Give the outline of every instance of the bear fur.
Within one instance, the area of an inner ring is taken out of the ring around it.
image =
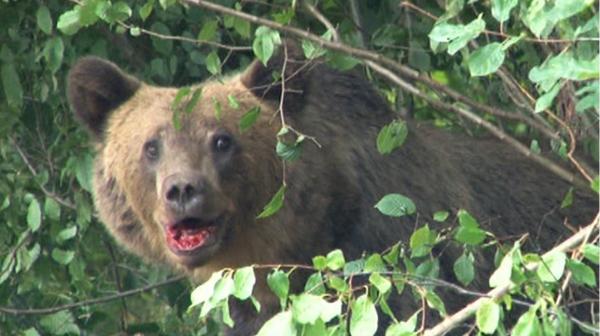
[[[244,73],[221,80],[210,80],[192,88],[201,88],[201,96],[191,113],[180,113],[181,129],[174,128],[172,104],[179,90],[148,85],[124,73],[112,63],[93,57],[83,58],[74,65],[68,77],[68,98],[77,118],[90,132],[96,147],[94,178],[95,204],[101,219],[119,243],[148,262],[169,264],[199,280],[205,280],[213,271],[255,264],[310,264],[313,256],[338,248],[343,250],[347,260],[358,258],[365,252],[379,252],[400,240],[407,241],[415,228],[429,222],[435,211],[466,209],[500,239],[514,239],[529,232],[528,245],[544,251],[573,233],[564,225],[566,217],[572,228],[589,224],[597,210],[597,198],[576,191],[573,206],[562,210],[559,205],[570,185],[531,160],[495,139],[476,139],[460,134],[451,134],[422,123],[408,121],[409,133],[405,144],[386,157],[378,153],[375,140],[380,129],[397,117],[369,83],[354,72],[339,72],[315,61],[306,61],[296,46],[286,43],[286,52],[278,52],[266,66],[255,60]],[[256,217],[282,184],[284,166],[275,151],[277,133],[281,127],[278,110],[281,105],[284,109],[285,121],[295,129],[314,137],[322,147],[306,140],[300,159],[285,164],[286,191],[284,205],[276,215],[262,219]],[[279,309],[278,302],[264,284],[264,273],[254,289],[264,308],[259,316],[242,304],[231,308],[236,325],[229,335],[248,335],[256,331],[265,320]],[[396,218],[385,217],[373,206],[387,193],[400,193],[412,199],[417,207],[417,215]],[[494,268],[492,259],[479,258],[475,288],[486,290],[487,277]],[[260,107],[259,118],[251,128],[240,132],[239,121],[243,114],[254,107]],[[405,300],[394,308],[403,319],[409,317],[417,308]],[[182,238],[187,224],[206,226],[202,236]],[[452,265],[458,254],[450,248],[440,257],[442,265]],[[285,64],[283,96],[281,83],[273,83],[272,71],[281,71]],[[454,282],[451,266],[441,269],[441,277]],[[189,253],[185,244],[196,244],[199,240],[206,244]],[[233,109],[228,97],[235,97],[240,106]],[[222,108],[220,119],[216,114],[217,104]],[[439,223],[438,229],[451,226]]]

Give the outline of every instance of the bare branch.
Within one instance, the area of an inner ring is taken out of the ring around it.
[[[48,197],[53,199],[60,204],[66,207],[75,210],[78,208],[74,204],[62,198],[53,192],[48,190],[44,185],[38,183],[38,185],[44,194]],[[26,154],[25,153],[13,137],[9,137],[11,142],[19,155],[29,170],[32,175],[37,176],[37,171],[30,162]]]
[[[20,309],[0,306],[0,312],[15,315],[45,315],[54,313],[65,310],[104,303],[121,299],[125,297],[136,295],[145,292],[182,280],[185,276],[175,276],[164,281],[143,287],[121,292],[116,294],[106,296],[94,299],[86,300],[49,308],[40,308]]]
[[[424,336],[438,336],[443,335],[473,315],[478,310],[480,306],[491,298],[493,299],[497,299],[509,292],[512,287],[510,283],[496,288],[487,294],[489,298],[481,298],[471,303],[458,312],[446,318],[440,323],[424,332]],[[551,253],[562,252],[566,252],[577,247],[594,232],[597,231],[600,220],[600,212],[593,221],[593,222],[565,241],[546,253],[543,257],[550,255]],[[537,264],[527,268],[530,271],[535,271]]]
[[[378,72],[391,80],[394,78],[407,85],[398,85],[403,89],[418,96],[437,108],[448,110],[461,115],[485,128],[498,138],[514,147],[520,152],[540,163],[551,171],[567,181],[584,188],[589,188],[588,184],[565,169],[546,158],[534,152],[490,123],[481,118],[472,112],[460,107],[442,102],[440,99],[430,97],[420,91],[413,86],[400,79],[396,74],[382,66],[386,66],[398,72],[403,76],[420,82],[435,90],[440,91],[455,99],[483,112],[490,113],[500,112],[509,115],[513,115],[515,119],[532,120],[526,117],[504,111],[478,103],[443,85],[438,83],[414,70],[380,54],[370,51],[353,47],[337,42],[329,41],[301,29],[283,25],[273,21],[238,11],[204,0],[181,0],[185,3],[205,8],[215,12],[233,16],[308,40],[317,44],[321,47],[342,52],[361,59],[374,69],[373,65],[377,66]]]

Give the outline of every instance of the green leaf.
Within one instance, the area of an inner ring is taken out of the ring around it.
[[[419,314],[415,313],[406,321],[401,321],[401,322],[390,325],[386,331],[385,336],[416,336],[417,334],[415,331],[417,323],[418,315]]]
[[[51,35],[52,31],[52,28],[53,24],[50,12],[47,6],[43,5],[41,5],[36,12],[36,19],[38,28],[45,33],[49,35]]]
[[[223,271],[221,270],[211,274],[210,278],[202,284],[194,289],[191,294],[190,298],[191,302],[190,308],[208,301],[212,297],[214,289],[216,283],[221,279]]]
[[[241,118],[239,124],[240,131],[243,132],[247,130],[257,121],[260,114],[261,110],[259,106],[255,106],[246,112]]]
[[[395,243],[392,247],[389,252],[384,255],[383,258],[389,265],[394,266],[398,263],[398,257],[400,253],[400,243]]]
[[[41,210],[39,202],[34,198],[30,203],[28,207],[27,216],[27,223],[29,227],[32,232],[35,232],[40,228],[41,224]]]
[[[234,109],[239,109],[240,106],[238,101],[235,96],[234,96],[230,94],[227,97],[229,105]]]
[[[471,76],[484,76],[496,72],[499,67],[504,63],[505,54],[502,45],[496,42],[493,42],[482,47],[473,52],[468,59],[468,65]]]
[[[205,62],[206,64],[207,69],[212,75],[216,75],[221,73],[221,62],[219,57],[216,51],[212,51],[206,58]]]
[[[6,63],[1,66],[1,73],[2,85],[4,90],[5,96],[9,105],[13,107],[18,108],[22,105],[23,97],[23,91],[19,77],[13,63]]]
[[[441,299],[436,293],[431,290],[427,290],[425,297],[428,306],[436,310],[441,314],[439,315],[443,317],[447,314],[446,311],[444,303]]]
[[[408,129],[405,122],[400,120],[394,120],[389,124],[383,127],[380,131],[377,137],[377,148],[380,153],[384,155],[389,154],[395,149],[401,146],[404,142],[408,134]]]
[[[250,37],[250,35],[251,25],[249,21],[239,18],[236,17],[232,20],[234,20],[233,27],[236,32],[241,36],[246,39]]]
[[[376,253],[370,255],[364,263],[362,272],[383,272],[387,271],[386,265],[385,264],[380,254]],[[361,272],[361,270],[358,271]]]
[[[46,197],[44,205],[44,213],[45,215],[48,219],[56,221],[60,219],[60,215],[61,211],[60,205],[52,198],[48,197]]]
[[[469,42],[479,36],[479,34],[485,30],[485,22],[481,17],[481,16],[466,25],[456,25],[445,22],[436,24],[429,34],[429,37],[431,41],[439,43],[448,43],[448,54],[453,55],[459,50],[463,48]]]
[[[276,146],[276,152],[279,157],[286,161],[293,161],[299,158],[302,152],[302,148],[303,141],[298,142],[298,141],[293,144],[288,144],[284,142],[278,140]]]
[[[157,37],[151,36],[151,40],[153,48],[159,53],[164,56],[168,57],[172,55],[173,47],[173,41],[171,40],[162,39]],[[150,30],[151,30],[159,34],[166,35],[172,35],[172,34],[168,26],[161,22],[156,22],[151,25]]]
[[[410,238],[411,257],[413,258],[425,256],[425,255],[429,254],[435,243],[437,235],[434,231],[430,230],[427,224],[420,228],[413,233]]]
[[[342,312],[342,303],[339,299],[332,302],[328,302],[324,300],[321,301],[320,306],[320,319],[326,323],[330,321],[334,318],[339,316]]]
[[[198,87],[192,90],[191,96],[186,102],[183,110],[184,110],[185,113],[190,114],[196,106],[198,103],[201,97],[202,93],[202,87]]]
[[[554,100],[554,99],[559,92],[561,88],[561,86],[559,82],[557,82],[552,88],[552,89],[541,96],[536,100],[535,109],[535,113],[537,113],[541,112],[545,110],[551,106]]]
[[[132,11],[128,4],[122,1],[119,1],[109,6],[105,12],[103,16],[100,17],[108,23],[114,23],[114,22],[127,20],[132,15]]]
[[[378,318],[375,306],[366,293],[354,301],[351,305],[352,315],[351,313],[350,328],[350,335],[355,336],[371,336],[375,334],[378,326]]]
[[[541,149],[539,143],[536,139],[533,139],[531,142],[530,146],[530,150],[535,153],[538,154],[542,153],[541,152]]]
[[[562,277],[564,270],[566,262],[566,255],[562,252],[556,251],[544,256],[543,256],[541,261],[536,271],[538,276],[542,281],[547,282],[556,282]]]
[[[257,216],[258,219],[267,217],[271,216],[280,210],[283,205],[283,203],[285,196],[285,192],[286,188],[283,184],[269,202],[264,208],[262,212]]]
[[[197,37],[198,40],[205,41],[212,41],[215,39],[217,30],[218,28],[218,21],[216,20],[210,20],[205,22]]]
[[[76,178],[80,186],[85,190],[91,193],[92,191],[93,162],[93,158],[90,154],[86,154],[82,157],[76,161]]]
[[[216,305],[222,301],[227,299],[234,293],[235,287],[234,281],[229,273],[219,279],[214,286],[214,290],[210,299],[210,300],[213,305]]]
[[[337,70],[343,71],[347,71],[351,69],[361,62],[359,60],[347,54],[339,52],[327,51],[327,64],[333,68]]]
[[[321,271],[326,269],[327,265],[327,259],[323,256],[316,256],[312,259],[313,265],[317,270]]]
[[[77,7],[79,14],[79,25],[83,27],[89,26],[97,22],[100,16],[105,17],[109,4],[107,1],[99,0],[92,0],[88,1],[84,1],[82,5]]]
[[[349,287],[348,283],[343,279],[337,276],[332,275],[327,278],[329,287],[335,290],[339,293],[344,293],[348,291]]]
[[[375,206],[379,211],[385,215],[393,217],[400,217],[413,214],[416,212],[416,207],[414,203],[408,198],[400,194],[388,194],[383,197]]]
[[[52,73],[56,73],[60,68],[62,64],[63,59],[64,47],[63,41],[61,37],[57,36],[49,40],[46,44],[44,50],[44,57],[48,66]]]
[[[280,300],[281,308],[285,308],[288,296],[290,283],[289,280],[288,275],[284,272],[280,270],[275,270],[267,276],[267,283],[269,287],[276,295]]]
[[[486,235],[485,231],[481,230],[476,220],[465,210],[462,209],[458,211],[459,227],[455,235],[455,239],[460,242],[471,245],[480,245],[485,239]]]
[[[251,296],[256,280],[253,267],[248,266],[239,269],[235,271],[234,278],[234,290],[233,295],[237,298],[241,300],[245,300]]]
[[[593,190],[597,193],[599,193],[600,191],[600,176],[596,176],[593,180],[590,185],[592,189]]]
[[[571,51],[567,51],[546,60],[542,65],[534,67],[530,70],[528,76],[530,80],[538,85],[542,92],[547,92],[551,90],[557,82],[561,79],[575,80],[579,81],[591,79],[597,79],[600,75],[600,56],[596,56],[593,60],[589,60],[575,59]]]
[[[586,244],[583,248],[582,252],[583,252],[584,257],[590,261],[591,262],[596,264],[600,264],[600,248],[598,245],[592,244]]]
[[[23,332],[23,336],[41,336],[35,328],[30,328],[24,331]]]
[[[152,12],[154,8],[154,1],[150,1],[146,2],[142,7],[140,7],[139,11],[139,15],[142,20],[143,21],[144,21],[149,17]]]
[[[538,319],[537,319],[535,307],[532,307],[524,314],[520,317],[514,327],[513,327],[511,335],[516,336],[534,336],[542,335],[541,330],[541,326]]]
[[[379,273],[376,272],[371,274],[369,278],[369,282],[376,287],[380,294],[386,294],[391,288],[391,281],[384,277]]]
[[[511,279],[512,271],[513,259],[513,255],[512,251],[503,257],[499,267],[494,271],[489,280],[489,286],[493,288],[505,285],[510,283]]]
[[[266,66],[268,61],[272,56],[275,50],[275,46],[281,44],[280,36],[278,31],[272,29],[265,26],[261,26],[256,29],[255,34],[255,38],[252,45],[253,51],[257,58]]]
[[[80,19],[80,15],[79,10],[75,9],[62,13],[57,21],[57,29],[61,31],[64,35],[73,35],[81,28]]]
[[[48,334],[53,335],[78,335],[82,333],[79,328],[75,322],[75,320],[71,312],[67,310],[63,310],[53,314],[42,317],[39,321],[40,325]]]
[[[447,211],[438,211],[433,214],[433,220],[439,222],[443,222],[448,218],[449,214],[449,212]]]
[[[320,297],[315,295],[303,293],[302,295],[292,297],[292,312],[294,320],[301,324],[313,324],[320,316],[322,309],[323,304],[325,301]]]
[[[497,329],[500,318],[500,305],[495,302],[491,299],[489,299],[481,305],[478,309],[476,313],[476,322],[477,326],[482,333],[488,334],[492,334]]]
[[[571,187],[563,199],[561,203],[561,209],[570,207],[572,205],[573,201],[573,188]]]
[[[77,226],[71,226],[60,231],[56,236],[56,242],[60,244],[75,237],[77,233]]]
[[[577,14],[589,7],[595,2],[591,0],[554,0],[554,7],[547,13],[548,19],[554,23],[564,20]]]
[[[212,99],[214,107],[214,114],[217,121],[220,121],[222,118],[222,107],[220,102],[213,97],[212,98]]]
[[[75,254],[74,251],[63,250],[58,248],[54,248],[51,253],[52,258],[57,262],[63,265],[67,265],[72,261]]]
[[[500,22],[503,22],[508,20],[510,16],[510,11],[518,4],[518,0],[492,0],[492,14],[494,18]]]
[[[284,311],[277,314],[270,319],[262,326],[257,335],[258,336],[295,336],[297,332],[293,322],[292,312],[288,311]]]
[[[473,264],[473,258],[471,254],[464,253],[454,262],[453,269],[455,274],[457,278],[464,286],[468,286],[473,280],[475,275],[475,272]]]
[[[329,269],[334,271],[342,269],[345,263],[345,259],[342,251],[338,249],[337,249],[328,253],[326,257],[326,265]]]
[[[319,271],[310,275],[306,281],[305,287],[304,288],[304,292],[311,294],[320,295],[322,295],[326,293],[326,291],[324,285],[322,275]]]
[[[590,267],[579,261],[575,260],[567,260],[567,268],[571,271],[573,275],[573,279],[576,284],[584,284],[595,289],[596,285],[596,278],[594,270]]]

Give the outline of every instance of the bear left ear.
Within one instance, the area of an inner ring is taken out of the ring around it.
[[[246,69],[241,78],[242,83],[256,96],[261,99],[265,99],[279,102],[281,98],[282,82],[284,78],[285,92],[284,101],[286,108],[294,109],[300,106],[302,99],[308,73],[311,67],[310,61],[305,58],[302,49],[295,41],[288,39],[284,39],[282,44],[275,53],[268,61],[266,67],[260,60],[256,60]]]
[[[113,110],[126,101],[140,88],[140,81],[124,73],[115,64],[96,57],[86,57],[79,60],[70,71],[67,80],[67,93],[69,102],[76,117],[90,132],[96,140],[100,139],[108,117]]]

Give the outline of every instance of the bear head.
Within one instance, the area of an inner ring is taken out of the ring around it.
[[[298,69],[306,64],[297,48],[286,43],[284,56],[281,52],[270,60],[267,66],[255,60],[243,74],[220,80],[208,81],[189,88],[189,94],[182,97],[182,90],[148,85],[125,73],[114,64],[96,57],[86,57],[76,63],[68,75],[68,99],[77,119],[87,128],[96,146],[93,186],[96,207],[101,219],[116,239],[128,249],[152,262],[160,261],[189,270],[213,263],[206,271],[260,262],[258,256],[267,245],[285,244],[285,231],[273,239],[272,234],[261,237],[260,226],[270,224],[257,223],[256,216],[282,184],[282,164],[275,152],[276,136],[281,124],[276,116],[283,104],[291,114],[302,99],[302,72]],[[281,85],[273,81],[273,70],[280,71],[285,69],[287,99],[280,105]],[[256,122],[248,129],[240,128],[240,120],[247,111],[259,112]],[[250,232],[259,238],[248,239]]]

